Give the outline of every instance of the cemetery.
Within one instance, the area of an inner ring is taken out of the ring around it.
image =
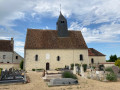
[[[5,70],[0,69],[0,84],[14,83],[26,83],[26,75],[24,71],[22,70],[16,70],[13,68],[8,69],[10,70],[5,69]]]

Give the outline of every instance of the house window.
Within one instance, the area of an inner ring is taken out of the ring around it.
[[[61,21],[61,23],[64,23],[64,21]]]
[[[7,63],[9,63],[8,61]]]
[[[80,54],[80,61],[83,61],[83,56],[84,55]]]
[[[16,59],[18,59],[18,56],[16,56]]]
[[[94,59],[92,57],[91,62],[93,65],[94,63]]]
[[[57,61],[60,61],[60,56],[57,56]]]
[[[35,61],[38,61],[38,55],[35,55]]]
[[[3,55],[3,59],[7,58],[6,57],[6,55]]]

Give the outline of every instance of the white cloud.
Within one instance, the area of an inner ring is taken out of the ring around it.
[[[75,22],[71,23],[69,30],[70,29],[72,28],[74,30],[81,30],[82,33],[85,39],[85,40],[87,43],[92,42],[120,42],[120,36],[119,38],[120,34],[120,24],[113,23],[109,24],[107,24],[97,27],[99,28],[93,29],[88,28],[84,27],[81,27],[80,24],[76,23],[78,22]]]
[[[15,41],[15,45],[16,47],[19,46],[24,46],[24,42],[20,41]]]
[[[11,38],[9,37],[1,37],[0,35],[0,39],[3,40],[9,40]]]
[[[15,47],[15,51],[21,55],[21,56],[25,56],[23,55],[24,51],[24,47]]]
[[[86,26],[84,25],[89,25],[93,23],[101,23],[106,22],[119,21],[120,23],[120,1],[118,0],[83,0],[61,0],[62,11],[63,15],[64,15],[71,18],[71,17],[76,19],[77,20],[82,22],[81,25]],[[2,0],[0,3],[0,19],[2,22],[0,24],[3,25],[12,25],[10,21],[15,21],[13,20],[24,18],[26,13],[29,12],[30,12],[31,16],[33,17],[38,14],[41,16],[44,16],[55,17],[59,15],[60,3],[60,1],[56,0],[16,0]]]

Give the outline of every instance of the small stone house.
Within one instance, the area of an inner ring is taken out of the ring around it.
[[[82,63],[90,65],[88,64],[92,63],[105,62],[105,55],[104,55],[96,50],[94,49],[88,48],[86,43],[82,35],[81,31],[69,30],[68,29],[67,25],[67,21],[65,17],[60,13],[58,20],[56,24],[56,30],[51,30],[33,29],[28,29],[27,32],[25,46],[25,50],[24,54],[25,62],[24,69],[28,71],[29,70],[42,68],[48,70],[50,70],[58,68],[64,68],[65,66],[69,66],[69,68],[72,63],[77,63],[81,64]]]
[[[7,69],[11,68],[12,67],[19,68],[19,63],[20,65],[21,60],[23,60],[23,57],[22,57],[17,53],[14,51],[14,41],[12,37],[11,40],[0,40],[0,68]]]

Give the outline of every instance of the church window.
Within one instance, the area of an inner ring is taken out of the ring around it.
[[[35,55],[35,61],[38,61],[38,55]]]
[[[80,61],[83,61],[83,56],[84,55],[80,54]]]
[[[16,59],[18,59],[18,56],[16,56]]]
[[[64,21],[61,21],[61,23],[64,23]]]
[[[92,57],[91,62],[93,65],[94,63],[94,59]]]
[[[57,56],[57,61],[60,61],[60,56]]]

